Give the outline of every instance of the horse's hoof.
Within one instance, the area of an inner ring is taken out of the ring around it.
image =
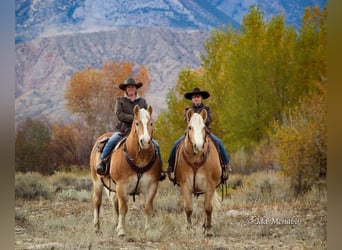
[[[215,235],[212,233],[208,233],[207,232],[206,237],[213,237]]]
[[[99,223],[97,223],[94,225],[94,229],[96,234],[100,233],[100,228]]]
[[[117,234],[117,236],[122,237],[126,236],[125,235],[125,232],[122,230],[120,230]]]
[[[209,229],[205,229],[204,231],[205,237],[213,237],[214,236],[213,229],[211,228]]]

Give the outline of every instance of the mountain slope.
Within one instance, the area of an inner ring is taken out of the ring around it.
[[[31,0],[16,0],[15,8],[16,22],[16,67],[15,71],[16,99],[16,125],[26,117],[38,118],[44,116],[61,120],[69,120],[73,117],[65,110],[64,90],[72,74],[87,67],[100,68],[104,61],[128,61],[138,64],[145,64],[151,75],[152,87],[147,97],[150,103],[154,105],[157,113],[162,108],[166,108],[165,98],[169,89],[175,86],[179,70],[187,65],[196,68],[200,66],[200,52],[203,52],[203,46],[212,28],[228,25],[238,28],[243,16],[252,4],[259,5],[267,18],[282,12],[289,24],[299,27],[302,14],[305,6],[319,4],[322,8],[327,2],[323,0],[263,0],[138,0],[132,1],[114,0],[61,0],[57,1]]]
[[[165,27],[184,30],[210,30],[215,27],[230,23],[233,27],[238,28],[240,25],[220,10],[212,6],[209,1],[171,0],[149,0],[122,1],[100,0],[95,1],[89,0],[76,0],[42,1],[16,0],[16,43],[30,40],[38,37],[53,36],[57,34],[65,33],[107,30],[116,27]]]
[[[212,5],[223,12],[227,15],[234,19],[237,23],[242,23],[243,16],[248,12],[251,5],[259,6],[264,13],[266,18],[269,19],[273,16],[279,14],[284,14],[285,22],[299,28],[301,24],[301,20],[304,10],[308,6],[313,6],[317,5],[322,8],[327,5],[327,0],[300,0],[302,1],[294,0],[213,0]]]
[[[220,27],[223,25],[231,25],[235,28],[239,27],[242,21],[243,16],[247,13],[251,5],[258,5],[268,19],[277,14],[284,14],[286,23],[299,27],[301,23],[301,18],[305,7],[310,6],[319,5],[322,9],[326,4],[327,0],[210,0],[137,0],[133,1],[119,0],[114,1],[110,0],[61,0],[57,1],[29,0],[16,0],[15,7],[16,24],[15,28],[16,32],[16,43],[27,41],[40,37],[51,36],[66,33],[97,31],[112,29],[114,27],[165,27],[182,30],[187,29],[211,30],[214,27]]]
[[[187,66],[195,68],[200,67],[200,53],[203,53],[203,42],[208,38],[209,32],[201,31],[177,31],[164,28],[118,28],[111,31],[68,35],[37,39],[25,43],[21,43],[16,46],[16,113],[15,118],[18,125],[26,116],[34,118],[44,116],[50,119],[70,120],[71,116],[65,109],[64,93],[67,82],[76,71],[80,71],[87,67],[101,68],[102,63],[106,61],[129,61],[138,64],[144,64],[150,72],[151,88],[147,98],[157,112],[162,108],[166,108],[165,98],[169,89],[175,86],[180,68]]]

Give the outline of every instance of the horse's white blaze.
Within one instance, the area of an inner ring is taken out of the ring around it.
[[[143,128],[143,132],[139,137],[139,139],[140,147],[144,149],[149,147],[149,144],[151,140],[151,136],[149,133],[148,127],[148,123],[150,119],[150,117],[149,113],[145,109],[141,109],[139,113]]]
[[[204,141],[203,130],[205,127],[204,120],[203,122],[202,116],[197,113],[194,113],[191,118],[190,121],[190,125],[192,126],[193,130],[193,135],[194,135],[192,143],[193,143],[194,150],[196,150],[195,152],[196,154],[196,151],[200,151],[203,149]]]

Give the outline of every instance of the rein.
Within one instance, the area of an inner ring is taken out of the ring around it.
[[[135,189],[131,195],[133,195],[133,200],[135,203],[135,195],[139,194],[137,191],[138,186],[140,182],[140,180],[144,172],[146,172],[151,169],[151,168],[154,164],[156,160],[156,156],[157,154],[155,149],[154,152],[153,157],[151,160],[147,165],[143,167],[139,167],[134,163],[134,159],[132,158],[128,155],[126,143],[124,145],[124,155],[127,162],[131,168],[131,169],[137,173],[137,177],[138,179],[136,184]]]

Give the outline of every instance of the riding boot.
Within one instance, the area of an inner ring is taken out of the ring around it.
[[[175,181],[174,170],[174,164],[171,164],[169,163],[168,167],[166,171],[166,172],[168,175],[169,180],[173,182]]]
[[[171,173],[174,172],[174,164],[169,164],[167,170],[166,171],[167,173]]]
[[[166,172],[162,170],[159,178],[159,181],[161,181],[165,180],[166,176],[165,172],[166,174]]]
[[[161,181],[165,180],[166,176],[164,172],[162,170],[160,177],[159,176],[159,181]]]
[[[106,173],[106,162],[108,161],[104,160],[102,160],[97,164],[96,169],[97,174],[101,175],[105,175]]]

